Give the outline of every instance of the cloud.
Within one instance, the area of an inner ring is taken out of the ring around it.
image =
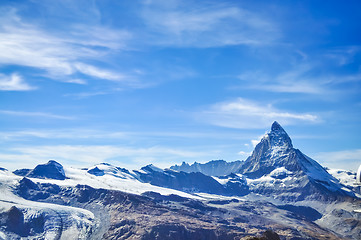
[[[169,148],[156,146],[147,148],[124,147],[120,146],[106,145],[57,145],[55,146],[37,146],[12,148],[7,152],[0,153],[0,158],[5,162],[13,160],[16,161],[20,161],[25,164],[37,164],[51,159],[55,159],[67,165],[84,167],[103,162],[110,162],[125,163],[121,165],[126,165],[136,167],[140,167],[148,164],[152,162],[165,167],[169,167],[174,162],[180,161],[179,159],[191,158],[191,159],[202,156],[207,156],[210,154],[197,151],[190,151],[179,149]],[[14,166],[19,166],[15,164]]]
[[[21,76],[18,74],[14,73],[9,76],[2,74],[0,74],[0,91],[26,91],[35,90],[36,88],[37,87],[31,86],[25,82]]]
[[[3,14],[0,18],[1,23],[0,30],[0,65],[13,65],[31,67],[45,72],[47,77],[68,82],[75,82],[66,78],[74,79],[73,75],[80,73],[93,77],[109,80],[120,79],[120,73],[113,73],[109,70],[92,66],[86,62],[90,60],[102,61],[109,53],[109,51],[117,51],[123,49],[126,41],[131,37],[130,33],[124,30],[116,30],[104,27],[88,25],[70,24],[66,30],[59,30],[55,32],[45,28],[41,28],[36,25],[24,21],[18,14],[17,10],[13,8],[0,9]]]
[[[135,140],[138,142],[144,140],[149,143],[149,139],[173,139],[211,139],[222,139],[239,141],[240,140],[247,140],[251,138],[252,134],[240,134],[235,132],[231,132],[209,131],[210,130],[202,131],[153,131],[110,131],[83,128],[58,128],[56,129],[25,129],[17,131],[0,131],[0,141],[13,141],[15,142],[44,139],[47,141],[57,139],[62,139],[69,143],[69,139],[74,141],[78,140],[83,143],[87,140],[109,140],[113,141],[126,140],[126,141]]]
[[[355,149],[351,150],[347,150],[330,152],[325,152],[317,153],[312,156],[315,160],[319,161],[324,165],[330,168],[340,168],[340,167],[346,170],[348,170],[357,171],[357,170],[361,163],[360,158],[361,160],[361,149]]]
[[[300,123],[316,123],[320,121],[319,117],[316,115],[308,113],[294,113],[278,109],[269,104],[262,104],[241,98],[239,98],[232,101],[216,103],[207,109],[196,114],[196,117],[200,120],[207,122],[213,125],[232,128],[248,129],[251,128],[262,128],[269,127],[272,122],[276,120],[285,125],[290,125]]]
[[[259,71],[253,72],[245,72],[239,75],[238,78],[243,81],[239,87],[243,88],[250,89],[280,93],[293,93],[316,94],[321,94],[327,92],[325,84],[325,77],[317,78],[308,76],[307,73],[313,69],[308,65],[302,65],[288,71],[279,73],[275,76],[270,75]]]
[[[348,87],[351,91],[353,87],[353,84],[342,85],[345,83],[353,83],[361,81],[361,76],[360,69],[353,71],[339,71],[341,68],[339,63],[330,62],[329,58],[332,58],[328,55],[317,54],[319,55],[313,56],[313,61],[304,60],[290,66],[289,70],[273,72],[257,71],[245,71],[238,75],[238,77],[241,81],[239,85],[233,88],[249,89],[258,91],[262,91],[278,93],[294,93],[318,95],[326,97],[334,96],[338,93],[345,92]],[[359,48],[353,47],[345,51],[350,54],[356,54]],[[350,64],[354,61],[348,56],[346,60],[339,60],[344,62],[342,65]]]
[[[345,47],[340,47],[332,49],[331,49],[323,55],[328,59],[334,61],[340,66],[346,65],[351,63],[354,62],[355,58],[356,55],[361,51],[361,47],[359,46],[343,46]]]
[[[23,117],[32,117],[45,118],[49,118],[67,120],[73,120],[76,118],[74,117],[67,116],[52,114],[53,113],[37,112],[30,112],[18,111],[4,110],[0,110],[0,114],[7,115]]]
[[[87,75],[98,78],[103,79],[114,81],[119,81],[125,78],[127,77],[118,73],[113,72],[102,69],[97,68],[97,67],[86,64],[80,63],[75,63],[75,69],[84,74]]]
[[[82,79],[68,79],[70,80],[66,80],[63,82],[72,83],[83,85],[86,85],[87,83],[87,81]]]
[[[209,47],[235,45],[260,45],[269,44],[279,37],[279,31],[277,26],[269,19],[257,13],[240,8],[223,4],[198,4],[193,2],[181,1],[172,1],[171,3],[165,4],[149,3],[145,5],[142,16],[151,31],[151,39],[154,44],[198,47]]]

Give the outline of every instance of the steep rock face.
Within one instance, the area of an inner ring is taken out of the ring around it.
[[[242,196],[248,193],[247,182],[243,179],[235,175],[224,177],[228,180],[223,185],[220,181],[215,178],[203,174],[199,172],[191,172],[189,173],[180,171],[180,172],[167,169],[165,170],[159,169],[151,165],[147,166],[142,168],[141,171],[135,171],[138,175],[138,177],[141,181],[149,183],[153,185],[158,186],[170,188],[187,192],[199,192],[215,194],[232,196],[233,195]]]
[[[14,171],[13,173],[20,176],[24,176],[28,177],[46,179],[51,179],[62,180],[66,179],[65,173],[62,165],[57,162],[53,160],[51,160],[47,162],[49,163],[37,165],[33,170],[29,169],[22,169]]]
[[[178,171],[189,172],[187,173],[194,172],[200,172],[206,175],[211,176],[223,176],[238,172],[241,167],[243,163],[243,161],[226,162],[227,161],[221,160],[215,160],[205,163],[200,163],[194,162],[193,164],[189,165],[190,164],[184,162],[180,165],[175,165],[170,167],[170,169]]]
[[[334,200],[343,196],[354,196],[353,193],[343,190],[343,187],[338,180],[329,174],[322,166],[312,159],[303,154],[300,150],[293,148],[292,141],[284,129],[277,123],[277,122],[273,122],[271,131],[264,136],[251,155],[245,162],[240,172],[249,178],[248,184],[250,185],[250,190],[254,192],[266,195],[275,195],[283,200],[288,200],[292,201],[310,198],[324,200]]]

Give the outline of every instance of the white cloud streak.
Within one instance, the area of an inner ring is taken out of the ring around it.
[[[23,80],[23,78],[18,74],[14,73],[9,76],[2,74],[0,74],[0,91],[26,91],[35,90],[36,88],[37,87],[31,86]]]
[[[260,45],[269,44],[279,37],[279,31],[277,26],[269,19],[257,14],[238,7],[228,6],[221,4],[212,6],[205,4],[201,6],[195,3],[190,4],[186,2],[178,1],[174,1],[170,4],[146,4],[143,13],[143,17],[148,26],[152,31],[152,39],[155,44],[166,45],[201,47],[208,47],[234,45]]]
[[[75,66],[75,69],[84,74],[87,75],[98,78],[103,79],[105,79],[113,81],[121,81],[121,80],[126,78],[127,77],[118,73],[113,72],[101,69],[98,68],[87,64],[79,63],[75,63],[74,68]]]
[[[30,117],[45,118],[49,118],[67,120],[73,120],[76,118],[74,117],[67,116],[52,114],[53,113],[37,112],[30,112],[18,111],[4,110],[0,110],[0,114],[7,115],[22,117]]]
[[[53,33],[49,30],[43,29],[29,23],[25,23],[17,14],[16,9],[7,9],[8,11],[1,11],[2,13],[7,12],[0,19],[1,23],[0,28],[0,65],[14,65],[30,67],[42,70],[46,72],[47,76],[57,80],[61,80],[65,77],[73,78],[72,74],[81,73],[93,77],[109,80],[120,79],[120,74],[112,72],[108,70],[96,68],[94,66],[84,63],[89,60],[100,60],[107,55],[109,50],[116,51],[124,48],[124,42],[131,38],[130,33],[126,31],[109,29],[109,28],[94,26],[69,26],[69,31]]]
[[[6,153],[0,153],[0,158],[5,162],[13,160],[14,161],[19,161],[28,165],[29,161],[32,164],[44,162],[50,159],[55,159],[67,165],[88,166],[102,162],[114,162],[123,163],[121,166],[127,165],[136,167],[140,167],[148,164],[152,162],[168,168],[173,162],[177,162],[180,159],[192,159],[211,155],[209,152],[206,153],[170,148],[156,146],[147,148],[140,148],[105,145],[57,145],[55,146],[42,146],[20,147],[10,149],[10,151]]]
[[[327,92],[325,88],[325,81],[324,77],[320,78],[311,77],[306,77],[307,73],[312,68],[309,66],[298,66],[297,68],[286,72],[282,72],[275,76],[271,76],[261,72],[245,72],[238,76],[240,80],[242,80],[240,87],[242,88],[273,92],[282,93],[293,93],[316,94],[321,94]]]
[[[318,65],[322,65],[319,63],[302,64],[288,71],[278,73],[274,75],[258,71],[246,72],[242,73],[238,77],[242,82],[235,88],[240,88],[279,93],[298,93],[328,96],[338,91],[337,85],[339,84],[356,82],[361,81],[361,76],[360,72],[344,74],[331,74],[333,73],[326,74],[322,73],[316,74],[312,72],[317,72]]]
[[[190,132],[182,131],[176,131],[172,132],[166,131],[160,131],[156,132],[148,131],[109,131],[90,129],[81,129],[64,128],[60,129],[27,129],[16,131],[0,131],[0,141],[14,141],[16,142],[34,140],[34,138],[46,139],[47,140],[56,139],[72,140],[78,140],[82,142],[88,140],[86,139],[99,141],[99,139],[117,141],[121,139],[128,141],[136,139],[137,141],[144,140],[148,141],[148,139],[177,139],[181,138],[188,139],[222,139],[247,140],[252,137],[252,135],[240,134],[232,132],[223,133],[218,131],[213,132],[208,130],[204,131],[188,131]]]
[[[271,105],[261,105],[255,102],[245,99],[239,98],[233,101],[217,103],[211,106],[206,110],[196,114],[197,118],[214,125],[224,127],[245,129],[252,128],[264,128],[269,126],[272,122],[276,120],[280,122],[284,125],[290,125],[302,122],[313,123],[320,121],[319,117],[313,114],[307,113],[293,113],[277,109]]]

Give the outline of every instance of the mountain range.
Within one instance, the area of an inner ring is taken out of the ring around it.
[[[274,122],[269,133],[265,134],[252,153],[245,161],[228,162],[221,160],[214,160],[207,163],[184,163],[163,169],[150,164],[138,170],[131,170],[105,163],[82,169],[64,167],[54,160],[38,165],[33,169],[19,169],[12,172],[0,167],[0,239],[173,239],[361,239],[361,213],[353,210],[361,209],[360,189],[352,184],[355,173],[339,170],[326,169],[294,147],[291,139],[279,123]]]

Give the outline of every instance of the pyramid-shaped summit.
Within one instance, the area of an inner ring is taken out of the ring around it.
[[[269,141],[271,146],[275,147],[275,146],[287,148],[293,148],[292,142],[290,138],[286,132],[281,126],[278,122],[275,121],[272,125],[271,128],[271,132],[265,135],[264,137],[267,137],[268,135]]]
[[[290,154],[296,155],[296,151],[293,147],[292,142],[290,138],[286,132],[276,120],[271,127],[271,131],[263,136],[261,140],[256,146],[250,157],[248,158],[243,166],[243,173],[251,178],[258,178],[264,175],[268,174],[278,167],[285,167],[286,169],[294,171],[301,170],[298,165],[292,157],[290,160]]]
[[[267,192],[274,194],[279,194],[290,200],[299,200],[307,198],[311,196],[319,198],[325,198],[324,192],[328,196],[332,195],[337,196],[350,194],[342,190],[342,185],[333,177],[318,163],[304,154],[299,150],[293,147],[291,139],[279,123],[274,122],[271,127],[271,131],[264,135],[253,151],[251,156],[247,158],[239,172],[250,179],[255,179],[255,183],[260,179],[268,179],[267,184],[256,184],[252,187],[254,192],[258,192],[267,195]]]

